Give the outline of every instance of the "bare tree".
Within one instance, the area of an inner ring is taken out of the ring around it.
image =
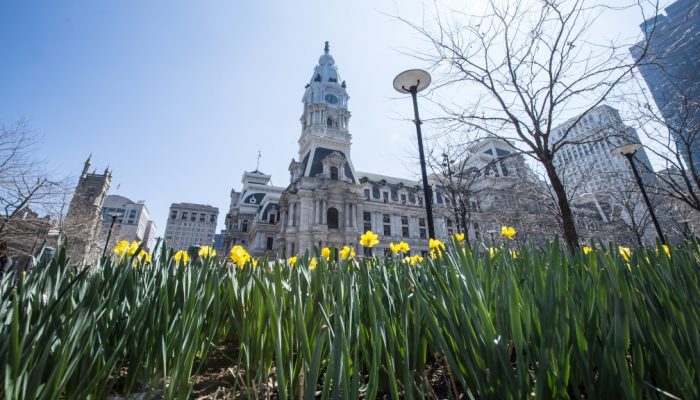
[[[0,235],[8,224],[17,217],[27,206],[40,204],[55,194],[56,182],[51,180],[43,164],[32,157],[32,152],[37,144],[37,135],[29,129],[24,121],[20,121],[12,125],[0,124],[0,206],[2,214],[0,218]]]
[[[437,10],[434,20],[418,24],[402,19],[428,42],[432,49],[418,54],[418,58],[431,64],[434,70],[448,63],[450,71],[437,79],[432,94],[458,89],[460,94],[469,89],[474,90],[473,95],[460,97],[464,102],[436,103],[446,116],[439,121],[447,133],[463,127],[482,136],[492,136],[513,140],[523,153],[533,158],[543,169],[554,192],[561,220],[564,239],[570,248],[579,247],[579,239],[567,193],[559,173],[553,163],[554,156],[564,146],[580,142],[569,139],[569,132],[585,114],[608,99],[616,88],[629,80],[637,63],[628,57],[627,49],[631,44],[593,42],[590,37],[591,25],[609,7],[580,0],[527,0],[503,2],[491,0],[484,16],[468,16],[452,10],[448,19]],[[556,120],[573,113],[580,117],[556,139],[550,136]],[[640,59],[644,59],[643,48]]]

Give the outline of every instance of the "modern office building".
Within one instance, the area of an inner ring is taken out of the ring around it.
[[[102,219],[100,235],[103,239],[98,243],[103,247],[109,235],[108,249],[120,240],[133,241],[142,241],[145,250],[150,251],[153,249],[155,233],[155,224],[150,218],[150,213],[143,200],[135,202],[125,197],[118,195],[108,195],[105,200],[102,209]],[[116,215],[113,227],[112,225],[112,217],[110,214]],[[111,225],[111,236],[109,233]]]
[[[678,0],[665,8],[665,13],[651,18],[643,22],[640,27],[645,36],[644,40],[631,48],[630,52],[640,64],[639,69],[647,84],[671,134],[678,145],[679,150],[688,165],[691,159],[696,171],[700,171],[700,2],[696,0]]]
[[[165,232],[165,243],[172,248],[177,250],[181,249],[186,250],[191,246],[212,246],[213,244],[218,215],[218,208],[208,205],[188,203],[174,203],[170,206],[170,210]]]
[[[565,143],[555,154],[553,161],[555,167],[560,175],[569,195],[573,199],[584,197],[593,194],[606,201],[610,194],[618,192],[631,183],[636,186],[629,164],[625,157],[611,154],[612,150],[620,145],[632,142],[640,143],[639,137],[634,129],[625,125],[617,109],[602,104],[584,115],[574,117],[553,129],[551,133],[550,143],[558,147],[558,143]],[[641,148],[635,155],[640,170],[648,182],[651,178],[649,172],[653,170],[645,150]]]

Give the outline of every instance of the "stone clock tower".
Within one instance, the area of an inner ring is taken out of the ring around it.
[[[329,43],[325,42],[324,53],[320,58],[306,89],[302,99],[303,105],[303,113],[300,119],[302,130],[299,142],[299,159],[303,165],[303,169],[291,180],[302,176],[313,177],[320,175],[335,178],[339,180],[355,183],[355,174],[350,158],[351,137],[348,126],[350,115],[348,108],[348,96],[345,82],[340,79],[333,57],[329,53]],[[326,168],[321,161],[335,151],[346,161]]]

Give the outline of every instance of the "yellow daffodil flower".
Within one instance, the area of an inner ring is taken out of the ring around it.
[[[464,241],[465,236],[464,233],[455,233],[453,236],[453,238],[456,240],[454,241],[460,242]]]
[[[410,257],[410,263],[412,266],[418,263],[419,263],[423,262],[424,258],[420,255],[415,255]]]
[[[391,251],[395,254],[404,253],[408,253],[410,250],[410,246],[405,242],[401,242],[397,244],[391,243],[390,242],[390,247]]]
[[[353,248],[349,246],[344,246],[340,251],[341,260],[346,260],[351,259],[355,257],[355,253],[354,248]]]
[[[516,250],[510,250],[511,257],[514,259],[516,259],[518,254]]]
[[[330,258],[331,252],[330,248],[326,247],[321,250],[321,255],[327,262]]]
[[[618,249],[619,253],[621,256],[625,261],[629,261],[631,254],[631,249],[628,247],[618,246]]]
[[[174,258],[176,264],[185,264],[189,262],[189,254],[184,250],[180,250],[175,253]]]
[[[360,244],[360,245],[370,248],[379,243],[377,234],[375,234],[368,230],[365,233],[361,235]]]
[[[445,243],[441,241],[436,239],[430,238],[429,241],[429,246],[430,250],[443,251],[446,249]]]
[[[491,258],[495,257],[496,253],[496,249],[492,247],[489,248],[489,252],[490,258]]]
[[[121,258],[125,256],[128,250],[129,246],[129,242],[125,240],[122,240],[116,244],[113,250],[114,254]]]
[[[198,255],[203,258],[208,258],[215,257],[216,255],[216,251],[210,246],[203,246],[199,251]]]
[[[502,236],[510,240],[514,238],[516,234],[516,230],[512,227],[504,226],[502,226],[501,232]]]
[[[141,241],[132,241],[132,242],[129,246],[128,251],[127,249],[127,254],[129,257],[133,256],[141,245]]]
[[[314,258],[310,258],[312,259],[309,261],[309,270],[315,270],[317,266],[317,260],[314,256]]]
[[[141,250],[138,255],[134,261],[134,266],[146,265],[151,263],[151,254],[145,251],[146,250]]]
[[[590,253],[592,250],[592,248],[588,246],[584,246],[582,249],[584,254],[586,255]]]
[[[297,257],[295,256],[293,256],[288,259],[288,263],[290,267],[294,267],[297,262]]]
[[[251,257],[247,251],[240,245],[237,245],[232,248],[230,252],[229,257],[241,270],[247,262],[250,262]]]
[[[671,257],[671,255],[670,250],[668,246],[664,244],[662,244],[661,247],[665,255],[669,258]],[[658,250],[657,251],[658,253]]]
[[[259,261],[258,259],[252,259],[252,262],[251,263],[253,268],[257,268]]]

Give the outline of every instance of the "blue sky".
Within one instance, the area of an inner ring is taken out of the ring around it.
[[[347,81],[350,100],[353,163],[356,169],[409,178],[416,177],[419,171],[412,161],[414,126],[403,118],[411,113],[410,99],[398,95],[390,85],[396,73],[423,65],[399,51],[415,47],[416,39],[406,27],[385,14],[399,13],[409,18],[420,18],[422,7],[416,2],[393,2],[388,0],[328,1],[66,1],[48,2],[28,0],[0,2],[0,122],[11,123],[22,117],[43,138],[35,156],[46,161],[56,174],[77,176],[90,152],[99,171],[109,165],[114,174],[111,193],[145,201],[162,235],[171,202],[195,202],[220,207],[219,230],[229,205],[230,188],[240,189],[241,172],[254,169],[258,150],[262,151],[261,170],[272,174],[274,185],[288,185],[288,164],[297,153],[297,141],[300,133],[301,95],[327,39],[343,80]],[[630,20],[623,28],[632,33],[639,21]]]

